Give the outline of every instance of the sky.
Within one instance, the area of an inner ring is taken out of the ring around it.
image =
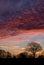
[[[27,45],[29,43],[34,41],[35,42],[40,43],[44,50],[44,0],[0,0],[0,49],[4,49],[4,50],[13,52],[14,53],[16,49],[17,51],[20,50],[21,51],[22,49],[22,52]]]

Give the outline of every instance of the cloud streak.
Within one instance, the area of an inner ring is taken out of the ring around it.
[[[3,38],[0,38],[0,45],[5,45],[9,46],[10,44],[10,46],[13,45],[18,45],[22,47],[25,47],[29,42],[34,41],[38,41],[40,39],[44,39],[44,31],[42,30],[30,30],[28,31],[23,31],[22,33],[15,36],[11,36]],[[40,31],[41,31],[41,32],[40,33]]]

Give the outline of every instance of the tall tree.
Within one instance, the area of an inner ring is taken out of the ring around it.
[[[42,50],[42,48],[40,44],[36,42],[32,42],[28,44],[26,50],[27,51],[29,52],[30,50],[33,54],[35,58],[35,53]]]

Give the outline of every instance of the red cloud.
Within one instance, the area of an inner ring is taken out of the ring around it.
[[[2,24],[0,24],[0,29],[2,29],[6,28],[10,30],[14,30],[15,28],[28,30],[33,29],[44,29],[44,12],[40,12],[35,10],[36,9],[31,9],[33,10],[25,10],[20,14],[22,15],[20,15],[14,20],[12,20],[8,22],[6,22]],[[43,8],[43,10],[44,10],[44,9]]]
[[[44,29],[44,8],[40,9],[40,11],[38,11],[33,8],[32,10],[25,9],[17,18],[7,22],[6,21],[2,23],[0,23],[0,34],[1,38],[3,36],[8,36],[13,35],[11,36],[16,35],[22,32],[21,31],[21,30],[30,30],[37,29],[35,30],[40,29]],[[20,31],[19,31],[19,30],[20,30]]]

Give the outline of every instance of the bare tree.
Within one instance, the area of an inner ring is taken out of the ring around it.
[[[28,44],[25,50],[29,52],[30,50],[33,54],[35,58],[35,53],[42,50],[42,49],[41,45],[36,42],[32,42]]]

